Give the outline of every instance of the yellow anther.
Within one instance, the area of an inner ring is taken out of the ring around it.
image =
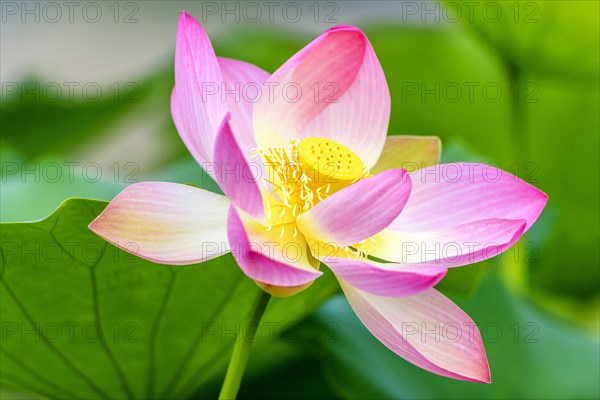
[[[330,195],[368,176],[368,172],[359,157],[343,145],[327,139],[311,138],[307,138],[300,140],[293,140],[287,145],[274,145],[263,149],[251,151],[253,155],[260,154],[264,160],[268,176],[263,182],[266,191],[270,192],[265,201],[268,228],[277,225],[289,223],[321,201],[325,200]],[[362,250],[354,250],[361,254]],[[284,231],[282,226],[281,236]],[[294,230],[294,235],[299,234]]]

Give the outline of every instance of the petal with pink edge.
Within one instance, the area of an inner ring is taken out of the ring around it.
[[[428,371],[454,379],[486,383],[492,382],[485,351],[478,328],[468,315],[447,298],[433,289],[408,297],[391,298],[377,296],[355,288],[343,280],[339,279],[342,288],[351,306],[359,318],[371,333],[387,347],[395,353],[410,362]]]
[[[250,215],[260,220],[264,220],[264,206],[261,192],[258,185],[257,178],[253,172],[253,170],[244,157],[234,137],[229,124],[229,114],[227,114],[220,127],[215,143],[213,172],[212,175],[228,198],[235,204]]]
[[[299,235],[294,235],[294,229],[293,224],[283,225],[269,231],[266,227],[231,206],[228,219],[228,235],[232,252],[238,264],[245,274],[254,280],[269,285],[287,287],[303,285],[311,282],[322,274],[313,264],[316,260],[311,260],[306,241]]]
[[[372,241],[365,242],[364,247],[367,253],[384,260],[402,263],[424,263],[447,268],[461,266],[481,261],[495,256],[509,248],[523,235],[526,225],[525,220],[487,219],[463,224],[428,232],[405,232],[386,229]]]
[[[287,144],[289,140],[310,137],[326,138],[342,144],[357,154],[370,169],[378,159],[384,144],[390,115],[390,95],[383,71],[371,45],[363,32],[353,26],[339,26],[328,30],[291,58],[271,76],[265,84],[260,98],[254,110],[254,127],[259,147]]]
[[[214,258],[230,251],[226,232],[227,214],[230,203],[226,197],[198,188],[180,184],[156,182],[144,182],[131,185],[122,191],[89,226],[92,231],[111,243],[137,256],[157,263],[179,265],[199,263]]]
[[[383,150],[375,166],[371,169],[371,173],[375,174],[390,169],[402,168],[408,171],[415,171],[419,169],[428,167],[439,163],[441,154],[441,142],[439,138],[432,136],[387,136]]]
[[[410,296],[432,288],[445,276],[447,269],[435,266],[387,263],[381,263],[366,259],[353,259],[329,256],[321,259],[335,274],[354,287],[379,296],[388,297],[397,297]]]
[[[175,88],[171,100],[171,108],[174,121],[180,135],[190,152],[203,167],[205,162],[213,162],[212,153],[218,128],[227,111],[227,104],[220,99],[223,77],[216,57],[208,36],[199,23],[189,14],[182,12],[179,21],[176,39],[175,62]]]
[[[410,174],[412,182],[412,190],[409,200],[399,217],[390,225],[389,229],[409,232],[434,231],[475,221],[495,218],[499,219],[526,220],[525,230],[529,229],[539,216],[547,201],[547,197],[543,192],[511,174],[491,166],[475,163],[452,163],[438,165],[416,171]]]
[[[399,215],[407,201],[411,190],[411,183],[408,175],[404,169],[386,171],[375,176],[360,181],[335,193],[316,205],[297,219],[298,228],[307,237],[326,243],[334,243],[340,246],[348,246],[356,244],[378,233],[385,228]]]
[[[269,73],[254,65],[241,61],[233,59],[218,57],[218,62],[221,69],[225,86],[222,95],[231,114],[230,127],[244,157],[250,162],[254,161],[249,156],[252,149],[257,147],[253,128],[252,117],[253,108],[261,93],[261,88],[263,84],[269,77]]]

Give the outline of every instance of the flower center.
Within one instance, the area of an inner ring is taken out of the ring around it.
[[[265,162],[267,174],[265,181],[265,188],[271,192],[266,201],[267,219],[270,228],[274,225],[285,224],[291,222],[295,222],[296,218],[330,195],[368,176],[368,171],[359,157],[347,147],[328,139],[318,138],[307,138],[300,140],[292,140],[287,146],[277,145],[267,147],[258,151]]]
[[[364,165],[358,156],[346,147],[331,140],[318,138],[308,138],[299,142],[297,148],[299,161],[309,173],[313,183],[317,185],[328,184],[332,189],[332,193],[343,188],[364,177],[366,173]]]

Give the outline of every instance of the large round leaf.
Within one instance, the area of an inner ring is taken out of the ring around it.
[[[154,264],[131,255],[106,243],[88,230],[87,225],[105,208],[106,202],[73,199],[67,201],[52,215],[43,221],[32,223],[11,223],[2,225],[1,314],[2,331],[0,377],[3,382],[49,398],[181,398],[212,391],[222,378],[237,332],[244,333],[247,327],[239,324],[260,291],[257,286],[239,270],[230,256],[191,266],[174,266]],[[336,281],[326,274],[305,292],[290,298],[272,300],[261,323],[254,349],[259,352],[283,331],[312,311],[338,288]]]

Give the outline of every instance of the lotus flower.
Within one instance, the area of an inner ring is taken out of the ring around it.
[[[175,60],[175,85],[171,99],[172,116],[180,136],[195,159],[213,176],[226,196],[183,184],[152,182],[133,184],[120,193],[89,226],[94,232],[113,244],[137,243],[135,255],[158,263],[193,264],[231,252],[242,270],[264,290],[275,295],[290,295],[306,288],[321,275],[321,262],[333,270],[353,310],[373,335],[394,352],[417,366],[444,376],[469,381],[490,382],[490,372],[480,334],[470,317],[434,288],[449,269],[481,261],[509,248],[533,225],[546,203],[547,195],[518,178],[493,167],[475,163],[439,164],[440,140],[430,137],[386,136],[390,113],[390,96],[383,71],[368,38],[355,26],[339,26],[326,31],[270,75],[256,66],[237,60],[216,57],[207,34],[194,18],[182,12],[177,32]],[[421,166],[409,174],[403,167],[409,162]]]

